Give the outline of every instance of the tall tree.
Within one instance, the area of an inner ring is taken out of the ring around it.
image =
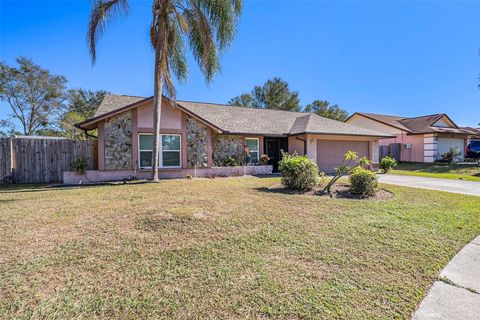
[[[169,98],[175,99],[175,89],[172,77],[172,72],[180,81],[186,80],[188,72],[185,53],[185,40],[188,40],[192,53],[205,77],[207,82],[211,81],[214,75],[220,71],[218,52],[225,49],[233,40],[242,7],[242,0],[152,0],[152,18],[150,26],[150,41],[154,51],[154,91],[153,116],[152,179],[158,181],[161,105],[163,89]],[[98,39],[103,33],[108,23],[117,16],[127,14],[129,9],[127,0],[97,0],[91,11],[87,37],[92,63],[96,61],[96,44]]]
[[[38,130],[45,128],[52,124],[63,109],[63,103],[65,96],[65,86],[66,80],[64,76],[55,75],[35,64],[29,59],[22,57],[16,59],[18,67],[11,67],[4,63],[0,63],[0,100],[7,102],[11,109],[12,113],[11,118],[20,121],[24,135],[32,135]]]
[[[273,79],[268,80],[261,86],[255,86],[251,92],[252,93],[245,93],[239,96],[232,98],[229,102],[229,104],[245,107],[256,108],[281,110],[292,111],[300,111],[299,95],[297,91],[291,91],[287,82],[278,77],[271,78]]]
[[[93,116],[104,98],[109,92],[104,90],[97,90],[99,91],[80,89],[73,89],[68,92],[68,112],[74,112],[86,119],[93,117]]]
[[[77,140],[85,140],[92,136],[95,136],[95,133],[88,136],[86,133],[76,128],[74,125],[87,119],[93,117],[105,96],[108,92],[104,90],[92,91],[94,90],[76,89],[68,91],[67,111],[60,117],[59,126],[61,128],[60,135],[64,136],[70,139]]]
[[[320,116],[340,121],[345,121],[349,116],[348,112],[340,107],[336,104],[331,106],[328,101],[324,100],[316,100],[311,103],[307,105],[304,110],[306,112],[313,112]]]
[[[253,99],[252,95],[248,93],[245,93],[230,99],[231,100],[227,103],[234,106],[238,106],[242,107],[251,108],[253,107]]]

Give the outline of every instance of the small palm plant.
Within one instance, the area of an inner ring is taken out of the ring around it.
[[[88,167],[86,160],[82,158],[77,158],[72,162],[71,167],[75,172],[78,175],[85,175]]]
[[[175,89],[172,77],[172,72],[180,81],[186,80],[188,72],[185,50],[185,41],[188,41],[192,53],[205,77],[208,83],[220,71],[219,52],[227,48],[233,40],[242,8],[242,0],[152,0],[152,19],[150,25],[150,41],[154,51],[154,66],[153,136],[152,159],[152,180],[158,180],[160,129],[161,106],[163,88],[168,98],[175,99]],[[91,11],[87,37],[92,63],[96,61],[96,46],[98,39],[104,32],[108,23],[114,18],[120,15],[126,15],[129,9],[127,0],[96,0]]]
[[[354,169],[358,167],[367,167],[371,164],[369,159],[365,157],[359,159],[357,153],[353,151],[348,151],[344,157],[344,161],[339,167],[335,168],[335,174],[333,178],[327,184],[322,191],[322,193],[330,193],[332,186],[342,177],[349,174]]]

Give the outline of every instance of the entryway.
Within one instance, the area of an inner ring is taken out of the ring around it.
[[[266,153],[270,159],[268,164],[273,166],[273,172],[278,172],[278,163],[281,159],[281,150],[288,152],[288,138],[282,137],[264,137],[264,149]]]

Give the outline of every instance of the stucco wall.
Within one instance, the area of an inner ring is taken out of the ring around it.
[[[373,130],[383,132],[390,134],[400,134],[402,131],[393,127],[386,125],[374,120],[356,114],[346,121],[347,123],[361,127],[367,128]]]
[[[106,120],[104,126],[104,170],[130,169],[133,168],[133,163],[132,158],[133,154],[132,139],[132,121],[131,112],[126,112],[112,117]]]
[[[295,152],[299,155],[304,155],[305,153],[305,141],[304,141],[306,138],[304,134],[303,136],[299,137],[296,136],[292,137],[288,137],[288,151],[290,154]]]
[[[186,140],[187,164],[189,168],[196,167],[208,167],[208,129],[206,126],[190,116],[186,116],[185,123],[186,121]]]
[[[172,107],[168,101],[163,100],[162,105],[160,125],[161,129],[181,129],[182,125],[182,112],[177,109]],[[146,104],[137,108],[137,120],[138,128],[153,128],[153,104],[154,103],[150,102]]]
[[[213,150],[212,157],[214,165],[218,165],[223,162],[226,158],[230,156],[234,157],[241,162],[245,161],[244,160],[244,137],[236,135],[212,134],[212,146]]]

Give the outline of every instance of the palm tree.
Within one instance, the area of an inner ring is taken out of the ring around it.
[[[153,128],[152,169],[152,180],[157,181],[158,177],[161,104],[164,89],[166,97],[175,100],[175,89],[172,77],[172,72],[180,81],[186,80],[188,72],[185,53],[185,40],[188,40],[191,51],[205,77],[207,82],[211,81],[214,75],[220,71],[218,52],[224,50],[233,40],[242,8],[242,0],[153,0],[152,9],[152,20],[150,26],[150,39],[154,52],[155,69],[154,74]],[[91,11],[87,35],[87,40],[93,65],[96,60],[96,44],[111,20],[121,15],[126,15],[129,9],[127,0],[96,0]]]

